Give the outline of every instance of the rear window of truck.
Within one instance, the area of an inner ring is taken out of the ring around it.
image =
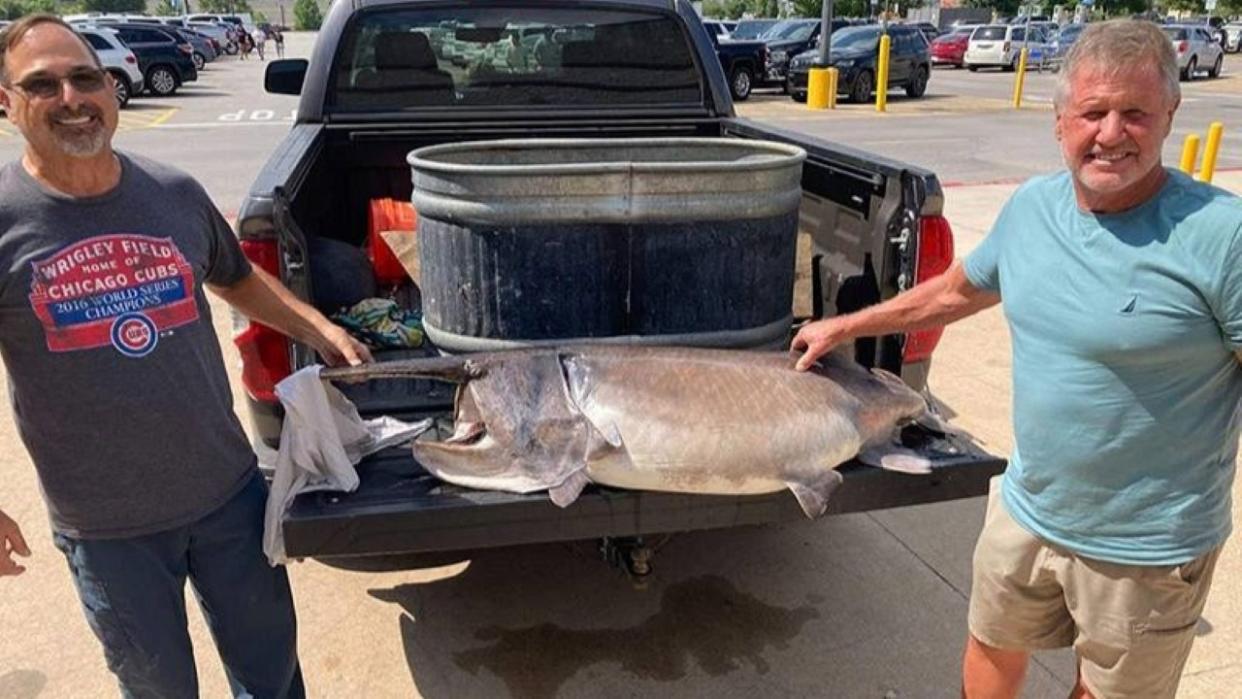
[[[691,47],[676,17],[656,13],[550,6],[513,8],[501,6],[458,7],[374,11],[360,14],[346,31],[335,60],[327,107],[334,112],[381,112],[434,107],[529,107],[702,105],[704,91]]]

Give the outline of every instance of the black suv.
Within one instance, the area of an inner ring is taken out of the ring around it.
[[[839,70],[838,93],[847,95],[852,102],[865,102],[869,100],[875,89],[880,37],[886,30],[876,24],[843,28],[832,34],[829,63]],[[910,97],[920,97],[925,93],[930,73],[930,47],[924,35],[916,26],[890,25],[886,28],[890,38],[889,88],[904,87]],[[818,55],[818,51],[807,51],[796,56],[790,61],[786,89],[794,100],[800,102],[806,100],[808,75]]]
[[[177,30],[172,27],[163,28],[144,24],[107,24],[106,27],[115,31],[119,39],[134,52],[144,76],[144,82],[148,91],[158,96],[171,96],[183,83],[197,80],[197,72],[192,58],[193,48],[186,40],[174,34]]]

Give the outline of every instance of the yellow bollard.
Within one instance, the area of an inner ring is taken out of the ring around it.
[[[880,39],[878,62],[878,68],[875,85],[876,97],[876,112],[886,112],[890,55],[891,39],[888,34],[883,34]]]
[[[1193,175],[1194,167],[1198,152],[1199,144],[1199,135],[1192,133],[1187,135],[1185,139],[1180,162],[1179,169],[1189,175]]]
[[[834,67],[827,68],[829,82],[828,91],[828,109],[835,109],[837,102],[839,79],[839,73],[838,69]]]
[[[1211,183],[1214,175],[1218,153],[1223,132],[1223,123],[1217,121],[1210,124],[1203,157],[1202,165],[1198,179],[1207,183]]]
[[[820,68],[811,68],[809,72],[808,81],[807,106],[811,109],[830,109],[830,100],[829,93],[831,80],[829,74],[830,69]]]
[[[1015,81],[1013,95],[1013,107],[1017,109],[1021,108],[1022,95],[1028,57],[1028,49],[1024,46],[1020,52],[1019,62],[1017,68],[1017,73],[1015,77]]]

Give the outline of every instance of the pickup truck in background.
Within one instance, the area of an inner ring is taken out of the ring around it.
[[[768,60],[768,50],[765,42],[723,39],[709,32],[709,37],[714,47],[729,86],[730,93],[735,101],[745,101],[764,74]]]
[[[336,310],[330,298],[367,243],[369,203],[382,198],[410,201],[412,187],[406,154],[419,147],[452,142],[514,138],[571,138],[702,137],[771,140],[805,149],[799,222],[803,250],[798,263],[805,279],[793,302],[803,318],[849,312],[891,297],[947,269],[954,253],[940,185],[932,172],[856,149],[737,117],[716,47],[687,0],[603,0],[588,4],[565,0],[474,2],[457,0],[343,0],[333,4],[309,60],[274,61],[267,68],[266,85],[270,92],[301,95],[295,123],[257,177],[239,212],[238,231],[244,253],[258,266],[279,277],[300,297],[328,312]],[[284,519],[285,546],[290,557],[369,557],[583,539],[631,543],[646,535],[792,520],[805,517],[790,493],[739,497],[627,491],[590,487],[570,508],[557,508],[543,492],[526,495],[464,489],[438,481],[418,465],[408,448],[383,451],[359,463],[360,487],[353,493],[309,493],[299,496]],[[841,467],[845,480],[828,506],[833,514],[979,496],[1005,461],[979,450],[967,437],[909,428],[903,441],[932,458],[937,467],[931,476],[908,476],[853,463]],[[239,318],[235,340],[243,358],[243,380],[257,436],[271,446],[279,442],[282,414],[272,388],[292,371],[319,361],[313,350],[260,325]],[[364,417],[385,414],[405,419],[451,416],[452,386],[414,379],[341,386]],[[893,372],[923,390],[940,329],[859,340],[853,349],[859,362]],[[556,43],[519,70],[504,62],[504,45],[513,34],[550,36]],[[378,361],[434,352],[426,349],[377,351]],[[403,286],[395,298],[414,305],[418,294]],[[437,56],[469,56],[465,67]]]

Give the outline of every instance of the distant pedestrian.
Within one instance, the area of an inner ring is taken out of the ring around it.
[[[244,29],[239,27],[237,31],[238,36],[239,52],[241,60],[247,60],[254,47],[253,41],[250,35]]]
[[[265,60],[265,45],[268,38],[266,33],[262,27],[256,27],[256,28],[252,35],[252,40],[258,56],[261,61]]]
[[[278,58],[284,59],[284,40],[282,31],[278,29],[273,29],[272,36],[275,46]]]

